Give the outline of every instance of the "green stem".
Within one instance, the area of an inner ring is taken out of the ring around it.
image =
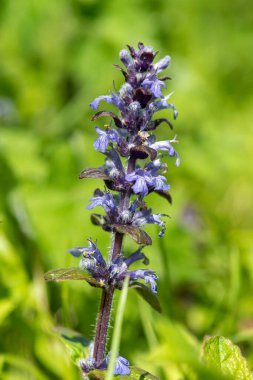
[[[117,356],[118,356],[119,349],[121,336],[122,325],[124,312],[127,296],[129,281],[129,277],[126,277],[124,281],[118,308],[117,311],[115,325],[112,340],[111,353],[110,358],[106,380],[112,380],[114,375],[114,370]]]

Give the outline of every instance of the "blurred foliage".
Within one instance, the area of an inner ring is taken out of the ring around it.
[[[96,96],[107,93],[115,78],[116,88],[122,81],[121,74],[112,68],[112,63],[119,63],[118,52],[128,43],[135,45],[140,40],[173,58],[168,74],[172,76],[168,91],[174,91],[173,100],[179,111],[179,118],[174,128],[181,143],[178,147],[182,163],[178,169],[168,160],[173,207],[151,195],[150,200],[154,209],[171,214],[165,237],[159,241],[155,227],[149,228],[155,244],[145,250],[159,276],[159,294],[164,316],[151,310],[131,292],[128,298],[120,353],[132,363],[164,379],[174,380],[191,379],[189,368],[196,358],[191,344],[185,344],[182,335],[198,346],[204,335],[221,334],[239,344],[253,369],[253,305],[252,301],[253,279],[252,207],[253,177],[252,155],[253,149],[252,129],[253,107],[253,3],[245,0],[223,1],[179,0],[64,0],[58,1],[2,0],[0,11],[0,155],[0,295],[0,376],[2,380],[23,379],[78,379],[79,375],[54,331],[54,326],[59,325],[73,329],[92,339],[100,291],[82,283],[44,284],[43,273],[54,268],[77,265],[76,260],[66,253],[67,248],[84,244],[87,237],[97,237],[101,249],[106,253],[110,236],[91,224],[86,206],[94,188],[101,184],[93,180],[77,180],[80,169],[101,164],[104,158],[93,151],[94,129],[88,104]],[[161,139],[172,138],[173,133],[164,125],[158,133]],[[130,250],[135,246],[126,238],[126,249]]]

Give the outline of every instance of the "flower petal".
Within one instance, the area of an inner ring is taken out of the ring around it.
[[[171,57],[167,55],[168,56],[166,56],[160,60],[155,64],[154,63],[154,67],[157,73],[161,72],[162,71],[167,68],[171,60]]]

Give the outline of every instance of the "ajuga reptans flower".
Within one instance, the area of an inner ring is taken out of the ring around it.
[[[89,238],[87,246],[73,248],[68,251],[75,257],[81,258],[79,265],[82,271],[88,274],[88,281],[91,285],[102,289],[101,305],[98,314],[96,332],[93,343],[90,347],[90,355],[80,361],[80,367],[84,375],[95,369],[105,370],[111,354],[106,351],[106,343],[112,302],[115,289],[121,290],[125,278],[129,276],[129,286],[135,289],[141,289],[141,293],[155,309],[159,311],[159,304],[156,297],[158,277],[154,271],[146,268],[131,270],[130,266],[134,263],[141,261],[145,267],[149,262],[143,251],[145,246],[153,244],[151,238],[142,228],[147,224],[156,224],[160,227],[159,237],[163,236],[165,229],[165,218],[169,215],[158,213],[154,213],[147,203],[146,197],[151,193],[155,193],[171,202],[171,197],[169,191],[170,186],[165,175],[167,171],[167,166],[161,159],[166,155],[172,158],[177,166],[180,162],[178,154],[174,146],[177,142],[176,138],[172,136],[166,140],[156,141],[155,129],[162,124],[166,125],[165,135],[169,136],[170,131],[173,127],[171,119],[176,119],[178,114],[174,105],[169,101],[171,94],[163,95],[169,76],[161,76],[161,72],[167,68],[170,62],[170,57],[166,56],[154,63],[157,54],[152,47],[139,43],[137,49],[130,46],[120,52],[120,59],[124,67],[113,65],[123,74],[124,82],[121,88],[112,90],[107,94],[99,96],[90,103],[91,108],[96,111],[92,119],[106,118],[108,123],[101,127],[95,126],[96,137],[93,148],[104,155],[104,164],[97,168],[88,168],[83,170],[80,175],[80,179],[89,178],[100,179],[102,183],[101,188],[95,190],[86,209],[91,210],[95,209],[99,212],[91,214],[91,222],[112,234],[112,241],[108,261],[104,260],[105,246],[101,251],[98,243]],[[129,362],[119,355],[115,368],[115,375],[128,375],[130,371]],[[123,240],[126,235],[135,241],[139,246],[135,252],[128,254],[123,250]],[[160,117],[156,114],[162,110],[167,110],[169,118]],[[106,110],[106,103],[115,106],[115,112]]]

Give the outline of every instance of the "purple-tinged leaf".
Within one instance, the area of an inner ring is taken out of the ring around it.
[[[128,225],[124,225],[114,224],[113,226],[116,231],[120,233],[125,234],[129,236],[137,243],[143,245],[150,245],[152,244],[152,240],[148,234],[144,231],[136,227],[135,227]]]
[[[165,76],[158,78],[163,81],[169,80],[173,79],[172,78],[168,76]]]
[[[135,50],[132,46],[128,45],[127,46],[133,59],[137,58],[137,55]]]
[[[135,289],[140,296],[155,310],[160,313],[162,312],[160,303],[158,298],[156,294],[152,293],[152,292],[149,287],[141,283],[137,282],[136,282],[131,285],[130,286],[130,287]]]
[[[127,72],[118,65],[117,64],[113,64],[113,66],[117,69],[121,71],[125,78],[126,80],[127,76]]]
[[[164,118],[159,118],[161,119],[157,119],[149,122],[147,127],[145,128],[148,130],[153,130],[155,129],[163,122],[167,123],[171,129],[173,129],[173,125],[172,124],[168,119]]]
[[[172,204],[172,199],[171,194],[167,191],[163,191],[155,190],[154,192],[160,196],[164,198],[171,204]]]
[[[145,145],[137,145],[130,150],[131,154],[132,157],[138,159],[144,159],[148,157],[153,161],[157,156],[157,151]]]
[[[96,287],[103,288],[106,286],[103,282],[93,278],[92,276],[80,268],[76,267],[72,267],[68,268],[60,268],[53,270],[50,271],[44,274],[44,279],[49,282],[58,282],[74,280],[79,280],[88,282],[91,286]]]
[[[108,189],[111,190],[115,190],[113,191],[117,190],[115,191],[123,190],[124,188],[122,185],[121,189],[119,186],[115,186],[115,182],[112,180],[105,180],[105,184]]]
[[[97,179],[109,180],[111,178],[105,173],[104,173],[103,169],[97,168],[87,168],[89,169],[85,169],[80,173],[79,178],[80,179],[88,178]]]
[[[118,128],[122,128],[122,124],[120,120],[116,114],[112,112],[108,111],[100,111],[98,112],[93,116],[91,120],[94,121],[98,118],[107,116],[112,117],[115,123],[115,124]]]

